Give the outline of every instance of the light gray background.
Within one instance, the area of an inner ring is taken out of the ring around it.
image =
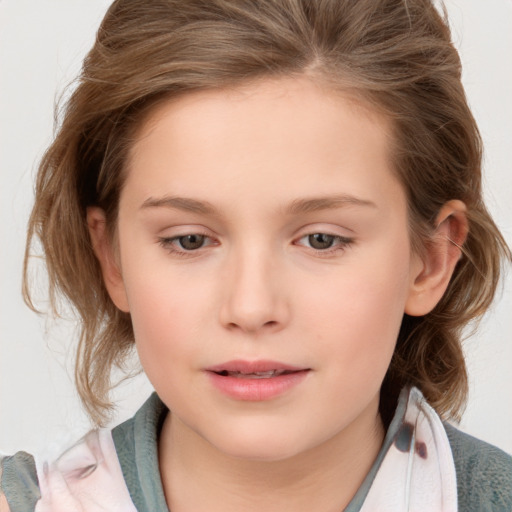
[[[0,251],[0,449],[7,453],[22,449],[50,454],[82,434],[89,427],[73,389],[70,350],[76,338],[72,321],[50,321],[31,312],[22,302],[20,289],[25,230],[32,199],[32,184],[37,162],[51,139],[54,98],[77,73],[84,55],[92,43],[95,31],[109,3],[105,0],[0,0]],[[512,42],[512,0],[447,0],[456,44],[462,53],[465,86],[486,145],[485,174],[486,198],[510,245],[512,241]],[[460,428],[512,452],[512,279],[509,271],[501,296],[475,336],[465,343],[471,380],[471,398]],[[113,424],[130,416],[149,393],[151,388],[143,375],[116,391],[120,406]]]

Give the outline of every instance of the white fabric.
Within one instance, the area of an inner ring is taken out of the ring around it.
[[[406,393],[407,404],[404,417],[371,485],[360,512],[457,512],[457,493],[455,467],[447,435],[439,418],[417,389],[413,388]],[[51,464],[38,465],[37,469],[40,486],[41,498],[36,505],[35,512],[137,512],[125,483],[110,431],[102,429],[91,432]]]
[[[427,403],[419,390],[413,387],[410,391],[404,419],[393,443],[387,453],[371,486],[360,512],[457,512],[457,491],[455,466],[447,435],[438,415]]]
[[[105,429],[92,431],[49,466],[46,462],[37,468],[41,495],[41,499],[36,504],[35,512],[137,512],[125,483],[110,431]]]

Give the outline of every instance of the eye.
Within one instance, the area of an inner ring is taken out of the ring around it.
[[[190,235],[181,236],[174,239],[180,246],[183,250],[192,251],[198,249],[203,246],[206,236],[199,234],[188,234]]]
[[[173,237],[162,237],[157,240],[159,244],[171,253],[180,256],[188,256],[209,245],[214,245],[215,243],[211,238],[206,235],[199,233],[190,233]]]
[[[299,240],[300,245],[304,245],[311,248],[316,252],[321,253],[326,255],[346,249],[349,245],[353,243],[353,239],[337,235],[319,232],[309,234],[302,237]]]
[[[322,250],[327,249],[331,247],[335,241],[336,236],[323,233],[314,233],[316,234],[311,234],[307,236],[308,242],[311,246],[313,248],[318,250]]]

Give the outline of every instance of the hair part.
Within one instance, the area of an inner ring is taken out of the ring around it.
[[[459,198],[468,207],[469,233],[447,292],[433,311],[422,317],[404,316],[396,349],[381,392],[381,414],[388,419],[400,390],[405,385],[417,385],[437,411],[445,417],[457,417],[467,397],[467,378],[461,343],[462,329],[486,312],[495,294],[503,258],[511,259],[511,252],[483,204],[481,185],[481,140],[461,84],[460,57],[451,42],[448,25],[430,0],[187,0],[117,0],[110,7],[99,29],[94,46],[86,58],[75,89],[62,112],[60,125],[54,140],[41,161],[36,184],[36,200],[29,223],[24,273],[24,297],[33,309],[28,273],[32,244],[36,238],[42,242],[49,278],[49,294],[53,311],[57,312],[61,294],[73,305],[81,322],[75,374],[78,392],[87,412],[96,423],[104,422],[110,409],[111,367],[122,368],[135,343],[130,315],[117,310],[109,297],[91,244],[86,221],[86,207],[96,205],[104,209],[110,234],[114,236],[128,155],[142,121],[159,102],[195,91],[231,87],[266,78],[307,76],[334,89],[353,94],[388,117],[393,127],[392,153],[396,172],[407,194],[413,250],[421,253],[432,234],[437,213],[446,201]]]

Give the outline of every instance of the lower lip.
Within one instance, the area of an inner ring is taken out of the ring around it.
[[[256,379],[222,376],[214,372],[208,372],[209,377],[213,385],[224,394],[230,397],[238,400],[253,401],[263,401],[270,400],[284,394],[298,385],[307,377],[309,370],[303,370],[273,377]]]

